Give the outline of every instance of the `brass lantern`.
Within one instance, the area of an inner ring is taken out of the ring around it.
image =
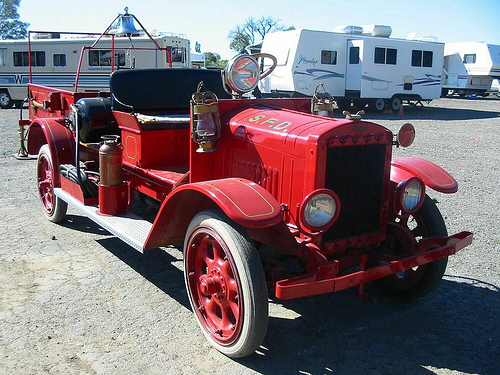
[[[334,99],[330,94],[325,91],[323,82],[316,87],[314,95],[311,101],[311,113],[316,115],[328,117],[333,117]],[[323,90],[323,92],[319,92],[320,86]]]
[[[217,150],[216,143],[220,138],[221,134],[221,128],[220,117],[218,109],[218,99],[215,93],[208,91],[201,91],[204,86],[202,81],[198,86],[197,91],[192,95],[191,104],[191,132],[193,140],[200,146],[195,152],[212,152]]]

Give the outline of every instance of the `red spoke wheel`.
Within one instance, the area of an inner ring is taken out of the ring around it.
[[[67,203],[57,197],[54,193],[54,170],[50,150],[47,144],[46,144],[41,147],[38,155],[37,166],[37,180],[39,196],[45,216],[51,221],[56,223],[61,221],[65,218],[67,210]]]
[[[448,257],[420,266],[408,269],[373,282],[384,291],[399,298],[409,300],[421,297],[435,289],[440,282],[446,269]],[[409,218],[408,223],[409,228],[417,240],[430,237],[447,237],[447,230],[444,221],[440,212],[433,200],[427,195],[421,208]],[[411,255],[405,254],[404,249],[400,249],[399,254],[402,255]]]
[[[189,299],[194,313],[205,336],[214,347],[227,356],[235,358],[245,356],[254,352],[262,342],[267,331],[268,313],[267,288],[261,263],[255,247],[242,228],[218,211],[205,211],[195,216],[190,224],[184,244],[185,281]]]

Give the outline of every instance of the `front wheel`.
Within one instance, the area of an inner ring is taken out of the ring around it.
[[[191,307],[206,338],[217,350],[232,358],[242,357],[253,353],[262,342],[267,331],[268,315],[268,305],[266,283],[261,263],[255,247],[242,228],[219,211],[204,211],[195,216],[189,226],[184,244],[185,282]]]
[[[443,258],[436,261],[420,266],[408,269],[395,274],[375,281],[374,284],[387,293],[402,299],[409,300],[418,298],[434,290],[440,282],[446,269],[448,258]],[[433,200],[427,195],[421,207],[408,221],[408,226],[416,238],[441,237],[447,237],[447,230],[444,221],[440,212]]]
[[[37,161],[37,180],[39,196],[45,216],[52,222],[57,223],[61,221],[66,217],[67,207],[67,203],[54,194],[54,180],[55,174],[53,166],[52,158],[49,146],[46,144],[40,148]]]
[[[400,97],[393,97],[390,102],[390,106],[393,111],[396,112],[400,109],[402,105],[402,101]]]

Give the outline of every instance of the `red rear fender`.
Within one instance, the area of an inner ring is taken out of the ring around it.
[[[50,150],[52,155],[52,159],[55,170],[58,170],[59,165],[67,163],[74,164],[75,152],[75,143],[72,132],[65,126],[60,123],[61,120],[53,119],[37,119],[37,121],[31,124],[29,129],[27,146],[29,155],[36,155],[43,144],[48,144]],[[58,174],[54,176],[56,187],[59,183],[58,178]]]
[[[437,191],[444,193],[455,193],[458,189],[458,183],[449,173],[439,166],[427,160],[416,157],[402,157],[392,160],[391,164],[391,180],[397,184],[411,177],[419,177],[424,181],[426,186]]]

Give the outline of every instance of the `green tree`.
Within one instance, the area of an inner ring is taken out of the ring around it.
[[[247,20],[244,25],[239,25],[229,33],[228,37],[231,41],[229,47],[239,53],[245,52],[245,48],[248,46],[262,41],[265,35],[270,32],[296,29],[294,26],[286,27],[279,24],[280,20],[273,19],[272,17],[263,17],[256,19],[252,17]]]
[[[227,60],[221,60],[221,56],[219,54],[210,52],[205,52],[205,63],[207,67],[213,67],[224,68],[227,63]]]
[[[19,20],[19,15],[17,9],[20,3],[20,0],[7,0],[3,1],[0,1],[0,39],[24,39],[27,35],[27,31],[29,24]]]

